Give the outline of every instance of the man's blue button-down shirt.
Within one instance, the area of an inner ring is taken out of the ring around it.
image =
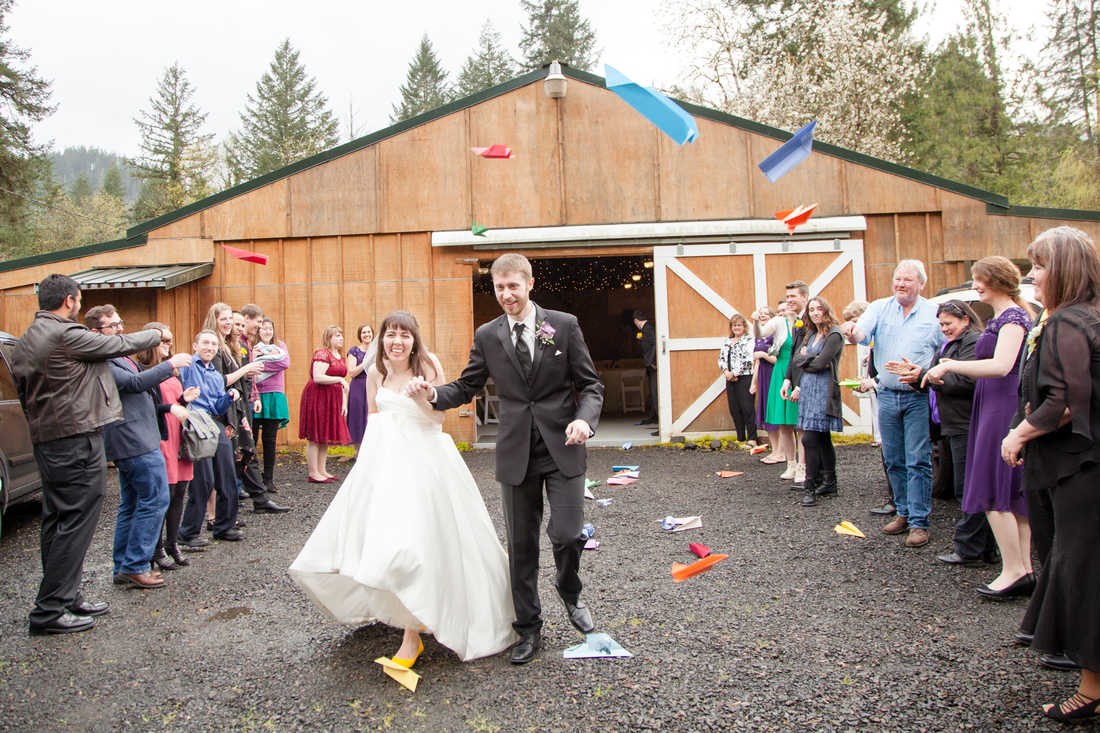
[[[939,327],[936,305],[920,296],[907,318],[904,316],[902,306],[894,296],[874,301],[858,320],[857,326],[865,335],[862,345],[868,346],[873,342],[873,356],[879,382],[883,387],[895,390],[912,390],[910,386],[900,383],[897,376],[886,371],[885,364],[891,361],[901,361],[903,356],[924,368],[929,367],[936,351],[944,339]]]

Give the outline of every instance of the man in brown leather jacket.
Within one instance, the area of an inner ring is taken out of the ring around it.
[[[108,336],[95,333],[75,321],[81,305],[80,284],[65,275],[51,274],[39,284],[38,299],[40,309],[12,352],[12,371],[27,420],[42,483],[42,511],[41,546],[43,578],[29,624],[31,635],[68,633],[92,629],[95,617],[107,613],[109,604],[88,602],[80,593],[83,561],[94,534],[106,491],[106,462],[100,427],[123,419],[121,400],[106,360],[131,354],[157,346],[162,336],[159,330],[142,331],[135,334]]]

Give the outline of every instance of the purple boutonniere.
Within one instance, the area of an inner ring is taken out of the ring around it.
[[[554,345],[554,342],[553,338],[556,332],[556,331],[548,322],[544,321],[537,325],[536,337],[539,341],[540,348],[543,348],[547,345]]]

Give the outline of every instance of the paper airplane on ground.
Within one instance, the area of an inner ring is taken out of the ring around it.
[[[480,156],[485,158],[500,159],[508,159],[516,157],[513,153],[511,148],[500,144],[496,144],[486,148],[478,147],[471,147],[470,150]]]
[[[784,222],[788,229],[789,233],[793,234],[796,227],[806,223],[811,216],[818,203],[807,206],[801,205],[794,209],[777,212],[773,215]]]
[[[671,573],[675,582],[681,582],[686,579],[710,570],[715,565],[728,557],[728,555],[717,555],[711,554],[706,557],[695,562],[690,565],[676,564],[672,564]]]
[[[624,649],[613,639],[609,635],[601,633],[587,634],[586,642],[564,649],[564,659],[597,658],[630,657],[634,656]]]
[[[596,550],[600,547],[600,542],[594,539],[589,538],[586,542],[583,548],[585,550]]]
[[[617,473],[621,471],[635,471],[639,470],[640,466],[636,465],[631,466],[625,465],[620,465],[618,466],[613,466],[611,470],[612,470],[613,474]]]
[[[636,470],[623,470],[617,471],[613,474],[614,477],[623,478],[633,478],[637,479],[640,478],[640,472]]]
[[[606,498],[602,499],[595,500],[597,504],[603,507],[607,507],[611,505],[613,500],[612,498]]]
[[[478,236],[485,237],[486,235],[487,227],[476,224],[478,223],[474,219],[473,224],[471,231],[474,236]]]
[[[386,657],[380,657],[374,661],[382,666],[385,673],[399,683],[414,693],[420,676],[411,670],[400,665]]]
[[[592,480],[585,477],[585,487],[588,489],[594,488],[600,484],[600,480]]]
[[[774,183],[809,156],[812,150],[813,136],[817,121],[814,120],[793,135],[791,139],[757,165],[771,183]]]
[[[262,265],[266,265],[269,259],[268,255],[253,252],[236,248],[226,245],[222,245],[224,250],[235,258],[241,260],[251,262]]]
[[[733,477],[743,475],[744,472],[736,471],[719,471],[715,473],[718,477],[725,478]]]
[[[654,88],[640,86],[609,65],[605,64],[605,86],[625,101],[639,113],[680,145],[693,141],[699,136],[695,119],[680,106]]]
[[[702,528],[701,517],[697,516],[690,516],[688,517],[674,517],[672,522],[673,526],[672,531],[677,532],[689,529]],[[665,520],[655,520],[661,523]]]
[[[711,550],[706,546],[699,543],[690,543],[689,548],[692,552],[701,558],[705,558],[711,554]]]
[[[618,476],[607,479],[607,483],[609,486],[614,485],[628,485],[638,481],[640,479],[626,476]]]
[[[848,521],[844,521],[834,527],[834,529],[837,533],[865,538],[865,536],[855,525]]]
[[[768,450],[768,445],[758,445],[750,450],[750,455],[755,455]]]
[[[586,487],[584,491],[585,498],[591,500],[595,499],[594,495],[589,488]]]

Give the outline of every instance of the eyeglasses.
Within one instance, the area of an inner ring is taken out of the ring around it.
[[[121,330],[124,328],[125,320],[119,320],[119,321],[102,325],[98,330],[102,331],[110,329],[111,330]]]
[[[943,313],[953,314],[959,317],[967,317],[967,314],[953,301],[948,301],[948,302],[941,304],[937,312],[937,316]]]
[[[168,345],[170,346],[174,344],[174,341],[171,339],[162,339],[161,342],[162,345]]]

